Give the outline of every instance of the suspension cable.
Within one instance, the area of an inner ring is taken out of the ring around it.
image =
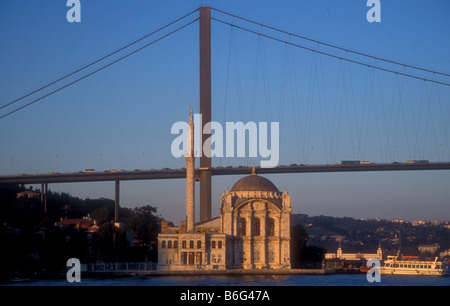
[[[63,80],[91,66],[131,46],[168,27],[189,16],[198,10],[198,8],[173,21],[158,29],[135,40],[98,59],[87,64],[79,68],[74,71],[59,78],[45,85],[41,86],[41,87],[22,96],[4,105],[0,106],[0,109],[2,109],[13,104],[42,90]]]
[[[396,61],[391,60],[378,57],[361,52],[344,48],[342,47],[310,38],[293,33],[260,23],[252,20],[235,15],[215,8],[210,8],[216,11],[250,23],[252,23],[265,28],[276,31],[302,39],[310,41],[319,44],[336,49],[366,57],[372,58],[372,59],[386,62],[414,69],[445,76],[450,77],[450,74],[436,71],[429,69],[424,68],[403,63]]]
[[[274,40],[280,42],[287,44],[307,50],[313,52],[331,57],[338,59],[343,60],[364,66],[400,75],[421,80],[439,84],[447,86],[450,86],[450,83],[443,82],[422,77],[417,76],[410,74],[404,73],[381,67],[346,58],[326,52],[318,50],[308,47],[290,42],[276,37],[261,33],[259,33],[253,30],[227,22],[217,18],[211,17],[211,19],[242,30]]]
[[[10,115],[41,100],[51,95],[84,79],[120,61],[157,42],[165,38],[186,27],[197,21],[200,18],[196,18],[190,22],[168,33],[163,36],[158,38],[147,44],[117,59],[112,62],[105,65],[67,84],[56,89],[51,92],[40,97],[28,103],[9,112],[1,116],[0,115],[0,119],[1,119]]]

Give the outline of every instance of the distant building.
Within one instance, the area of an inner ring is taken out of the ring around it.
[[[429,253],[433,254],[437,252],[439,250],[440,246],[436,243],[435,244],[427,245],[419,245],[418,248],[419,252],[422,253]]]
[[[408,222],[402,219],[390,219],[390,222],[395,223],[408,223]]]
[[[69,219],[65,218],[65,219],[61,218],[60,221],[55,222],[55,225],[61,227],[72,226],[80,230],[92,232],[95,232],[98,228],[98,227],[95,220],[89,217],[82,217],[84,218]]]
[[[450,249],[447,249],[447,250],[440,252],[439,255],[440,258],[449,257],[450,257]]]
[[[418,220],[414,220],[412,223],[413,226],[424,225],[428,224],[429,222],[430,221]]]
[[[19,199],[23,199],[23,198],[27,199],[38,198],[40,197],[40,192],[30,190],[27,190],[20,192],[16,194],[16,198]]]
[[[368,260],[374,258],[381,260],[383,259],[383,256],[381,247],[380,244],[377,250],[377,253],[343,253],[343,252],[340,246],[339,247],[336,253],[326,253],[325,255],[325,259],[332,259],[353,260]]]

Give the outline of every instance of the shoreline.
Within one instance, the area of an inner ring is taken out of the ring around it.
[[[105,271],[93,272],[81,271],[81,278],[110,278],[131,277],[135,276],[146,277],[177,276],[209,276],[255,275],[326,275],[343,274],[334,269],[291,269],[287,270],[275,269],[260,269],[256,270],[236,269],[232,269],[228,270],[181,270],[177,271],[157,270],[139,270],[117,271]],[[16,278],[0,281],[0,286],[25,281],[66,279],[66,273],[61,272],[50,275],[46,275],[42,277],[30,277]]]
[[[150,270],[146,271],[138,270],[121,271],[101,272],[87,272],[81,273],[86,276],[91,277],[97,277],[106,276],[110,277],[115,276],[189,276],[212,275],[327,275],[336,274],[335,269],[300,269],[278,270],[255,270],[235,269],[230,270],[182,270],[178,271],[156,270]]]

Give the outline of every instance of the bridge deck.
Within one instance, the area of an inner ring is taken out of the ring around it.
[[[109,172],[89,172],[67,173],[29,174],[20,174],[9,176],[0,176],[0,184],[10,183],[21,184],[60,183],[101,181],[132,180],[171,179],[186,178],[186,169],[163,169],[161,170],[141,170]],[[257,168],[257,174],[305,173],[333,172],[370,171],[407,171],[430,170],[450,170],[450,162],[438,162],[434,163],[418,163],[414,164],[396,163],[381,164],[377,163],[356,165],[344,165],[340,164],[330,165],[302,165],[280,166],[272,168]],[[233,167],[231,168],[217,167],[211,169],[212,175],[243,175],[251,173],[251,167]],[[198,178],[202,170],[196,169],[196,177]]]

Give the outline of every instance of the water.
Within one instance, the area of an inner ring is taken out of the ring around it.
[[[189,276],[135,276],[115,278],[81,278],[81,283],[69,283],[66,279],[25,281],[13,282],[5,286],[450,286],[450,277],[410,276],[401,276],[381,275],[381,282],[377,283],[369,283],[366,278],[366,274],[334,274],[332,275],[233,275]]]

